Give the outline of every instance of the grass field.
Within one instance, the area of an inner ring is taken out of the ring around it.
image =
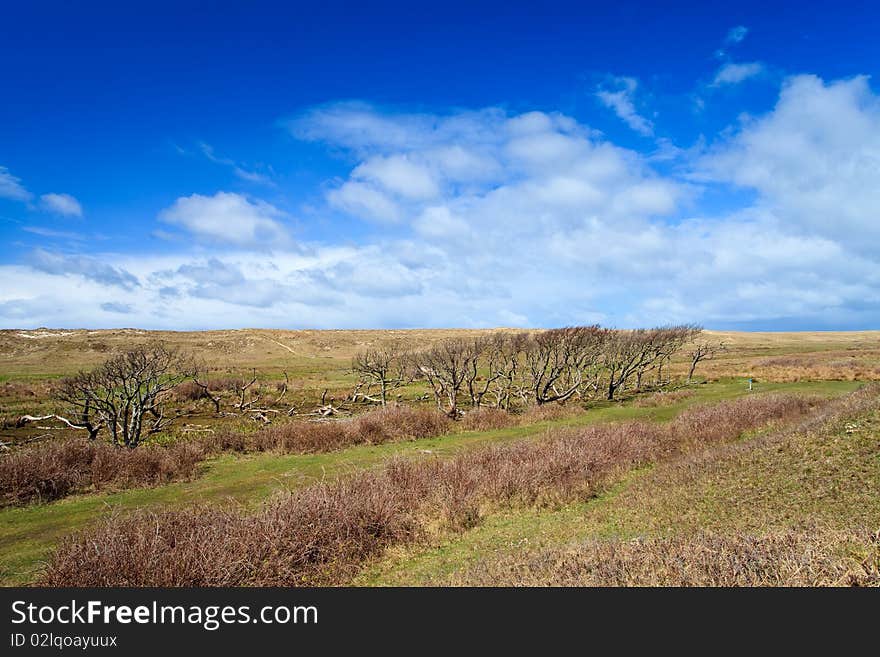
[[[464,533],[435,538],[435,544],[393,549],[362,572],[355,583],[366,585],[446,583],[481,583],[479,572],[510,566],[510,558],[566,548],[588,539],[628,539],[647,536],[690,535],[698,531],[772,531],[811,519],[846,518],[880,526],[880,504],[867,490],[880,490],[880,449],[877,414],[856,420],[856,432],[840,427],[783,448],[763,446],[731,454],[723,450],[708,457],[702,469],[687,469],[687,480],[675,463],[629,472],[597,499],[553,509],[521,509],[495,513]],[[418,459],[428,453],[444,457],[488,444],[530,439],[556,427],[633,419],[668,421],[687,407],[749,394],[746,378],[755,378],[753,394],[779,391],[835,397],[851,391],[880,371],[880,332],[791,334],[713,334],[729,344],[727,352],[700,372],[709,382],[689,387],[694,394],[667,406],[643,406],[632,403],[595,403],[587,412],[562,419],[485,432],[456,432],[440,437],[379,445],[362,445],[328,453],[282,455],[266,453],[238,456],[225,454],[204,462],[196,479],[154,487],[75,495],[49,504],[0,509],[0,583],[10,585],[30,582],[60,539],[107,516],[145,508],[154,509],[199,504],[257,505],[277,489],[291,489],[377,466],[396,454]],[[159,337],[195,352],[219,371],[240,372],[255,366],[270,379],[287,371],[303,399],[327,388],[341,391],[352,385],[347,365],[354,351],[390,335],[413,344],[426,343],[457,333],[449,331],[227,331],[150,335],[137,331],[36,331],[0,331],[0,382],[36,384],[100,362],[109,353],[137,341]],[[34,400],[3,398],[3,412],[18,412]],[[819,486],[832,492],[817,496],[802,494]]]
[[[641,544],[646,540],[699,540],[708,532],[715,536],[772,538],[790,531],[816,533],[857,529],[865,538],[844,555],[873,569],[874,585],[880,584],[880,535],[880,402],[857,416],[837,419],[818,428],[777,435],[750,435],[732,446],[718,447],[681,460],[627,472],[610,489],[591,501],[550,509],[519,509],[493,515],[477,528],[430,546],[395,551],[368,569],[354,583],[361,585],[584,585],[597,584],[565,570],[565,561],[596,545]],[[667,580],[640,581],[634,577],[633,584],[678,583]]]

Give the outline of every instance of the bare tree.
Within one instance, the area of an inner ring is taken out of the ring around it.
[[[408,381],[407,370],[406,353],[396,343],[360,352],[353,358],[351,370],[359,376],[358,382],[351,397],[352,401],[365,400],[386,405],[389,391],[402,387]],[[378,397],[371,396],[373,386],[378,387]]]
[[[141,443],[142,437],[165,429],[177,416],[165,416],[164,403],[170,390],[190,376],[192,368],[188,360],[178,351],[157,343],[136,348],[110,359],[91,372],[82,372],[61,382],[54,395],[57,399],[75,411],[77,419],[67,423],[88,430],[93,439],[103,427],[109,430],[114,444],[135,448]]]
[[[616,392],[623,388],[630,377],[648,366],[655,356],[654,347],[655,336],[652,331],[644,329],[612,331],[604,344],[603,355],[604,366],[608,376],[607,399],[612,401]]]
[[[448,339],[429,349],[413,354],[412,358],[418,373],[426,378],[432,388],[438,408],[442,409],[445,402],[447,413],[452,417],[458,417],[458,399],[469,376],[473,375],[474,359],[479,357],[479,353],[475,351],[473,341],[460,338]]]
[[[571,327],[541,331],[532,337],[525,349],[525,365],[532,399],[539,405],[551,402],[563,402],[578,393],[583,383],[586,372],[598,367],[603,345],[607,337],[607,331],[595,326]]]
[[[694,340],[702,333],[702,328],[696,325],[684,324],[654,328],[646,332],[646,348],[648,357],[636,372],[636,389],[641,390],[643,376],[653,370],[657,370],[657,380],[658,384],[663,384],[662,373],[663,367],[671,361],[672,356],[680,350],[685,344]]]
[[[202,390],[205,398],[209,399],[214,406],[216,415],[220,415],[221,411],[221,401],[219,396],[210,390],[209,381],[207,377],[208,370],[206,366],[198,366],[193,368],[192,375],[193,384]]]
[[[726,347],[724,342],[713,343],[708,341],[696,343],[689,352],[691,363],[688,374],[687,382],[691,383],[697,366],[701,361],[714,359],[720,353],[725,351]]]
[[[484,386],[478,391],[479,401],[478,405],[482,405],[486,396],[491,395],[495,407],[510,410],[512,399],[516,394],[525,404],[526,398],[522,376],[522,358],[529,340],[529,336],[526,332],[510,334],[498,332],[491,337],[486,346],[486,364],[487,375]]]

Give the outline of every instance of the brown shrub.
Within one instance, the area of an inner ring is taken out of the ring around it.
[[[62,441],[50,441],[13,452],[0,458],[0,506],[51,501],[79,491],[112,487],[150,486],[191,477],[195,474],[197,464],[204,459],[205,451],[199,444],[184,442],[164,447],[148,445],[132,450],[97,441],[78,438]]]
[[[453,422],[441,412],[431,409],[394,405],[370,411],[354,418],[343,420],[318,420],[314,421],[298,420],[271,425],[252,433],[243,433],[224,430],[200,439],[210,452],[232,451],[243,452],[316,453],[336,450],[358,444],[379,444],[393,441],[417,439],[441,435],[449,432]]]
[[[213,391],[236,392],[240,390],[246,383],[244,379],[240,377],[225,377],[221,378],[211,379],[208,383],[209,388]]]
[[[393,405],[349,420],[309,421],[300,420],[269,426],[251,433],[225,429],[194,439],[180,440],[166,446],[145,445],[133,450],[118,448],[104,442],[75,439],[42,443],[0,456],[0,506],[33,502],[48,502],[80,491],[116,487],[150,486],[193,477],[197,464],[211,454],[230,452],[316,453],[336,450],[362,443],[378,444],[383,442],[430,437],[447,433],[453,422],[439,411]]]
[[[669,424],[683,442],[698,438],[700,443],[711,444],[739,435],[750,428],[757,427],[772,421],[777,422],[786,421],[826,402],[820,398],[814,397],[780,394],[764,394],[743,397],[720,404],[695,406],[685,410]]]
[[[198,385],[193,381],[188,380],[179,384],[173,389],[173,393],[176,400],[180,402],[193,401],[198,401],[209,397],[208,392],[202,387]]]
[[[573,547],[483,561],[447,583],[472,586],[880,586],[880,533],[862,529],[839,531],[800,528],[759,536],[738,533],[730,535],[702,532],[688,536],[628,540],[595,540]]]
[[[880,380],[880,367],[876,363],[876,356],[867,353],[857,356],[837,357],[833,354],[812,354],[781,356],[766,358],[756,361],[748,372],[743,372],[741,375],[755,377],[766,381],[783,382],[826,380],[871,381]]]
[[[380,551],[385,545],[413,539],[420,530],[409,514],[414,501],[387,487],[388,480],[369,473],[324,487],[314,487],[278,498],[258,514],[248,514],[240,509],[197,508],[184,511],[135,514],[113,518],[91,533],[96,542],[90,546],[69,537],[58,550],[65,556],[52,562],[44,577],[45,582],[80,581],[102,586],[112,580],[130,586],[222,586],[252,582],[287,586],[330,582],[356,564]],[[91,564],[99,569],[87,572]]]
[[[577,416],[586,412],[583,408],[575,404],[568,404],[564,405],[556,404],[544,404],[542,405],[534,405],[527,407],[520,417],[523,423],[551,421]]]
[[[452,530],[475,525],[483,508],[493,505],[556,503],[592,495],[618,470],[674,455],[692,444],[736,438],[742,431],[806,411],[811,404],[797,397],[774,395],[750,397],[709,407],[686,410],[678,420],[664,425],[638,422],[599,425],[549,434],[545,439],[488,447],[467,452],[450,459],[393,460],[380,472],[369,471],[277,496],[257,513],[206,508],[113,518],[64,542],[51,559],[40,584],[52,586],[172,586],[265,585],[286,586],[345,583],[365,560],[380,553],[387,546],[417,540],[436,519]]]
[[[418,439],[447,434],[454,424],[445,414],[433,408],[413,407],[402,405],[392,405],[352,418],[348,431],[354,442],[370,442],[374,443],[408,439]],[[365,439],[366,435],[372,438],[369,440]]]
[[[16,381],[8,381],[3,383],[2,388],[0,388],[0,396],[18,399],[24,398],[35,397],[44,394],[45,384],[41,385],[36,383],[28,383]]]
[[[474,431],[486,431],[506,428],[511,426],[515,426],[520,423],[520,418],[502,409],[487,407],[480,407],[467,412],[460,421],[459,425],[463,430]]]

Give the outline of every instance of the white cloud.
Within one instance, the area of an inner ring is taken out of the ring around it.
[[[42,195],[40,198],[42,208],[46,211],[65,216],[82,217],[83,213],[81,205],[77,199],[69,194],[59,193],[48,193]]]
[[[828,83],[808,75],[788,79],[774,109],[725,131],[711,147],[696,152],[665,148],[661,158],[619,147],[569,116],[539,112],[512,114],[496,108],[438,115],[389,114],[364,106],[313,110],[301,129],[351,158],[349,175],[329,182],[328,204],[338,212],[391,223],[365,225],[346,246],[309,243],[266,251],[251,225],[231,240],[225,232],[239,215],[266,219],[261,203],[231,194],[179,198],[173,222],[205,240],[224,243],[157,255],[35,256],[30,266],[0,266],[0,325],[117,325],[121,314],[101,308],[103,304],[127,304],[126,325],[174,328],[239,327],[363,327],[537,325],[601,322],[622,327],[694,320],[714,327],[849,328],[876,326],[880,320],[880,107],[865,78]],[[702,188],[746,188],[737,209],[704,215],[698,211]],[[236,211],[210,212],[216,199]],[[58,286],[58,275],[68,276],[71,285]],[[139,285],[136,294],[127,294],[124,285]],[[268,219],[280,224],[281,218],[268,209]],[[206,228],[200,220],[220,216]]]
[[[493,128],[505,120],[503,112],[495,108],[473,111],[466,111],[445,115],[419,114],[404,114],[386,115],[371,105],[358,102],[330,104],[312,109],[293,119],[287,121],[285,125],[292,135],[300,139],[325,142],[361,153],[397,153],[412,149],[422,149],[432,146],[448,146],[455,143],[475,144],[495,141],[497,136],[493,132]]]
[[[714,78],[712,85],[716,87],[727,85],[733,85],[738,84],[750,78],[760,75],[764,70],[764,66],[760,62],[738,63],[730,62],[725,64],[719,69]]]
[[[230,158],[222,157],[217,155],[213,147],[209,144],[204,142],[200,142],[197,147],[205,157],[210,161],[231,168],[235,176],[243,180],[268,186],[275,186],[275,183],[269,175],[247,168]],[[188,152],[176,146],[178,152],[185,155]]]
[[[730,183],[755,190],[759,195],[759,206],[780,219],[789,231],[813,233],[856,248],[875,249],[880,246],[880,98],[871,91],[866,76],[826,83],[814,75],[800,75],[785,81],[776,107],[764,116],[748,120],[727,139],[720,142],[699,162],[697,175],[703,179]]]
[[[118,287],[128,290],[132,290],[140,285],[138,279],[125,269],[113,266],[107,263],[104,258],[98,258],[74,254],[70,255],[47,251],[42,249],[36,249],[29,256],[30,265],[35,269],[50,275],[63,276],[78,276],[105,286]]]
[[[11,174],[6,167],[0,166],[0,198],[4,198],[13,200],[26,202],[33,198],[33,194],[23,187],[19,178]]]
[[[423,165],[413,162],[403,155],[385,157],[379,156],[371,158],[358,166],[352,173],[353,178],[371,181],[400,196],[416,199],[426,199],[434,197],[439,193],[439,188],[430,171]]]
[[[118,314],[130,314],[134,312],[132,305],[124,302],[105,302],[100,305],[100,308],[106,312]]]
[[[283,246],[289,242],[288,232],[281,221],[288,218],[288,214],[261,200],[251,200],[243,195],[221,191],[212,196],[204,196],[199,194],[178,198],[172,206],[160,212],[159,218],[162,222],[183,228],[198,239],[213,243],[268,248]]]
[[[635,79],[628,77],[618,77],[613,80],[611,84],[612,89],[600,88],[595,94],[603,104],[613,110],[619,118],[635,131],[645,136],[653,136],[653,125],[649,120],[638,114],[634,102],[634,97],[638,84]]]
[[[348,181],[336,189],[331,190],[328,194],[328,202],[333,206],[355,215],[381,221],[394,222],[399,221],[401,214],[400,209],[394,201],[381,191],[368,184],[355,181]]]
[[[273,180],[268,176],[255,171],[246,170],[236,165],[233,169],[233,173],[239,178],[243,180],[269,186],[274,186],[275,184]]]

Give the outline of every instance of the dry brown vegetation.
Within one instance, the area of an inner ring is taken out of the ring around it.
[[[880,470],[877,430],[880,426],[880,388],[871,386],[838,400],[794,427],[707,450],[695,450],[659,466],[581,520],[590,538],[576,543],[487,556],[462,571],[437,579],[433,584],[495,586],[880,586],[880,502],[877,497]]]
[[[473,526],[484,509],[502,505],[552,504],[593,495],[620,470],[671,457],[693,448],[733,440],[745,431],[802,416],[821,402],[796,396],[766,395],[690,409],[666,425],[632,422],[556,431],[539,440],[476,449],[451,459],[393,460],[380,470],[364,472],[275,497],[258,512],[211,507],[155,513],[141,513],[114,518],[65,541],[51,559],[40,583],[51,586],[144,586],[297,585],[342,583],[348,580],[364,562],[391,545],[416,541],[437,524],[451,530]]]
[[[331,451],[357,444],[372,444],[437,436],[448,433],[453,424],[447,416],[433,409],[408,407],[400,405],[377,409],[348,420],[311,421],[299,420],[265,427],[255,432],[244,432],[231,429],[175,441],[167,445],[146,445],[136,449],[120,448],[101,441],[78,438],[48,441],[17,450],[0,458],[0,506],[52,501],[74,493],[100,489],[150,486],[191,478],[197,471],[196,465],[211,455],[223,452],[246,452],[311,453]]]
[[[863,352],[857,355],[837,352],[827,353],[776,356],[755,361],[749,371],[750,375],[761,380],[785,382],[820,380],[875,381],[880,380],[880,366],[877,352]]]
[[[453,578],[450,583],[474,586],[880,586],[880,532],[864,529],[845,531],[806,527],[760,536],[744,533],[729,535],[706,532],[685,536],[622,540],[592,540],[575,547],[546,551],[527,559],[508,556],[497,560],[482,562],[464,574]]]
[[[313,453],[331,451],[358,444],[379,444],[392,441],[417,439],[442,435],[450,431],[454,423],[444,414],[432,408],[393,405],[369,411],[350,419],[317,421],[297,420],[265,427],[253,432],[223,430],[199,439],[211,452],[233,451],[242,452]]]
[[[22,504],[34,502],[46,503],[80,491],[155,485],[192,477],[196,472],[197,466],[205,457],[206,449],[195,442],[182,442],[167,446],[146,446],[136,450],[119,448],[107,443],[78,438],[62,441],[50,441],[6,455],[0,461],[0,506]]]

